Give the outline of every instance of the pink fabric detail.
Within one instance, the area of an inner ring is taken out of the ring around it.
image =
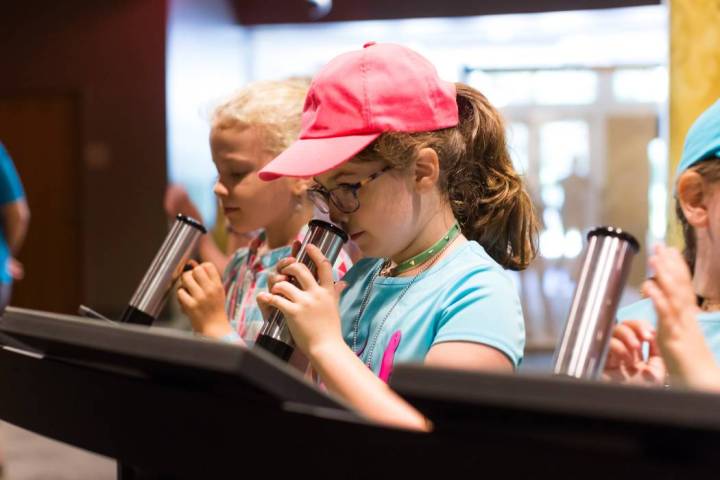
[[[383,354],[380,368],[379,377],[383,382],[387,383],[392,372],[393,368],[395,353],[400,343],[402,335],[400,330],[397,330],[392,336]]]

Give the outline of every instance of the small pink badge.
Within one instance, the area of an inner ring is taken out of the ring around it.
[[[397,330],[392,336],[383,355],[379,375],[380,379],[387,383],[392,372],[394,361],[395,353],[400,343],[402,335],[400,330]]]

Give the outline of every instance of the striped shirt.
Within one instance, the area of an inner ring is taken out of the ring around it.
[[[246,343],[253,344],[263,324],[263,318],[256,300],[258,294],[268,290],[268,281],[270,276],[274,271],[275,265],[282,259],[290,256],[292,248],[290,245],[277,248],[258,256],[258,250],[265,242],[265,235],[262,231],[248,246],[237,250],[231,258],[225,270],[223,277],[226,299],[225,308],[233,330],[237,332]],[[334,266],[334,272],[336,279],[341,279],[352,264],[350,257],[342,250]],[[308,228],[304,227],[298,235],[297,239],[302,241]]]

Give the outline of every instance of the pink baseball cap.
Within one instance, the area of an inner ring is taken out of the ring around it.
[[[440,79],[434,66],[418,53],[400,45],[368,42],[362,50],[349,52],[336,57],[320,70],[313,80],[305,101],[299,138],[286,150],[266,165],[259,173],[260,179],[268,181],[282,176],[311,177],[328,171],[347,161],[385,132],[422,132],[452,127],[458,125],[458,113],[455,84]]]

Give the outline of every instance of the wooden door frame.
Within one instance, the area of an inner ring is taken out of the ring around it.
[[[9,89],[0,89],[0,101],[17,100],[37,98],[56,98],[61,97],[69,100],[72,106],[72,119],[73,125],[71,132],[73,156],[77,162],[76,167],[72,173],[76,186],[72,200],[77,212],[76,219],[79,231],[74,247],[78,264],[76,281],[78,298],[74,300],[78,305],[83,302],[86,295],[85,274],[85,219],[83,211],[83,204],[85,188],[85,183],[87,179],[83,147],[86,137],[83,108],[85,104],[84,95],[72,90],[48,88],[11,88]],[[32,229],[32,219],[28,230]],[[12,151],[8,151],[10,155],[12,159]]]

